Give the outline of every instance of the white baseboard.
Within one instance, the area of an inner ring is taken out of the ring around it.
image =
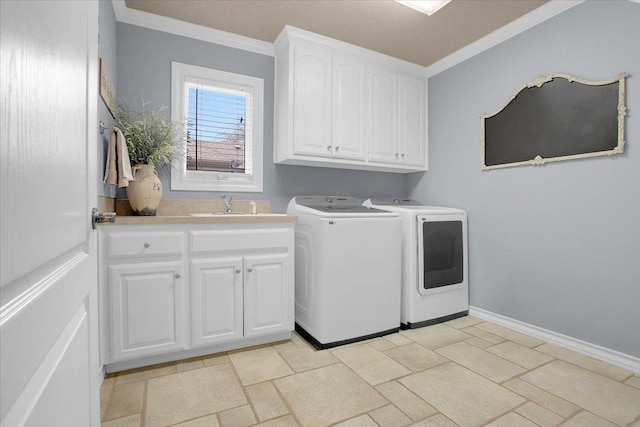
[[[631,371],[640,375],[640,358],[629,355],[555,332],[532,325],[501,315],[475,307],[469,307],[469,315],[488,321],[545,341],[574,351]]]

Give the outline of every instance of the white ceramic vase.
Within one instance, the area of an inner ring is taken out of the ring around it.
[[[126,189],[127,196],[134,215],[147,216],[155,216],[162,196],[162,185],[155,168],[156,167],[145,164],[140,164],[132,166],[133,181],[129,182],[129,186]]]

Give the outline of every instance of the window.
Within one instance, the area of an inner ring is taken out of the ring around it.
[[[172,120],[187,122],[187,138],[184,155],[174,159],[174,168],[171,174],[171,190],[262,192],[263,98],[263,79],[173,62],[172,63]]]

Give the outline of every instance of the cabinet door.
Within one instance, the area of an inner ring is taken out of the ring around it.
[[[371,68],[369,72],[369,110],[368,114],[369,144],[369,161],[397,164],[399,156],[397,145],[397,124],[398,120],[397,101],[397,74],[383,69]]]
[[[400,76],[398,81],[399,95],[398,99],[399,125],[398,135],[399,139],[398,147],[399,147],[400,162],[404,164],[420,166],[424,166],[426,146],[425,131],[426,116],[425,107],[425,84],[423,80],[408,77],[404,76]]]
[[[191,261],[191,287],[192,341],[194,346],[230,341],[243,338],[243,315],[242,258],[238,257],[198,260]]]
[[[109,267],[109,280],[111,292],[111,346],[113,361],[183,349],[184,345],[184,292],[181,262],[158,262],[133,265],[114,265]]]
[[[337,158],[359,160],[365,160],[365,116],[366,112],[365,95],[365,68],[362,63],[351,58],[336,55],[333,59],[333,82],[332,135],[332,157]]]
[[[293,154],[331,157],[331,87],[332,59],[330,54],[324,50],[304,45],[295,45],[293,57],[294,64],[293,105]]]
[[[288,254],[275,254],[262,256],[246,256],[244,262],[245,289],[244,302],[244,337],[249,337],[273,332],[291,330],[293,326],[292,278],[286,273],[292,270],[288,264],[291,260]]]

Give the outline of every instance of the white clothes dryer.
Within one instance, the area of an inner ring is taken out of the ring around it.
[[[317,347],[322,349],[397,332],[400,326],[401,266],[401,227],[399,214],[363,206],[361,200],[349,197],[297,196],[289,202],[287,213],[298,217],[295,227],[295,308],[296,330]]]
[[[406,330],[442,322],[467,315],[469,303],[467,213],[462,209],[422,205],[412,199],[392,198],[372,198],[365,201],[363,205],[400,214],[402,225],[402,284],[401,327]]]

